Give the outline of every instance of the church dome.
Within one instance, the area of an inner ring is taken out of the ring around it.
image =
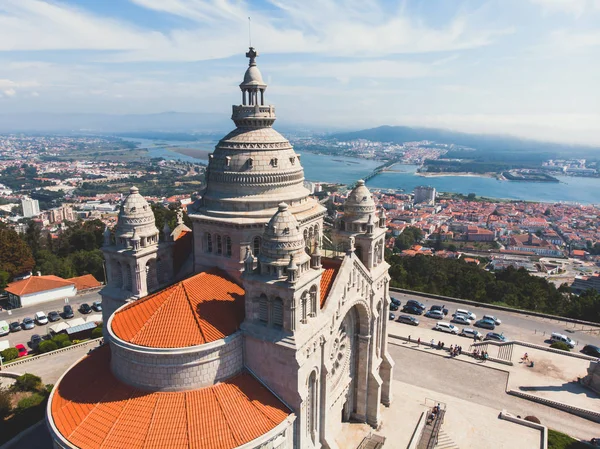
[[[370,192],[363,180],[359,180],[356,185],[348,196],[348,197],[344,204],[344,218],[347,219],[363,220],[367,221],[369,216],[371,216],[376,213],[376,205]]]
[[[158,230],[155,225],[155,219],[153,211],[148,203],[139,192],[138,188],[134,186],[130,188],[130,193],[122,203],[118,217],[118,221],[115,232],[117,243],[122,243],[124,239],[130,239],[134,237],[134,230],[136,238],[145,239],[156,236],[158,243]]]
[[[290,255],[293,259],[293,262],[299,265],[309,260],[309,257],[304,250],[304,239],[297,220],[290,211],[288,205],[284,203],[280,203],[277,211],[266,226],[263,236],[261,249],[259,260],[263,264],[286,266],[290,263]]]
[[[255,64],[254,66],[249,66],[245,73],[243,83],[242,81],[241,87],[245,87],[256,86],[266,87],[266,85],[262,78],[261,72]]]

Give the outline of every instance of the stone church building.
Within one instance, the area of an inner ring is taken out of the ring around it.
[[[388,265],[384,260],[385,216],[362,181],[358,181],[344,205],[344,214],[337,218],[331,236],[337,250],[326,258],[322,246],[325,209],[306,189],[301,159],[287,140],[273,128],[275,107],[265,104],[266,85],[256,64],[257,53],[250,47],[249,64],[241,84],[241,104],[233,106],[232,119],[237,127],[219,142],[210,157],[206,176],[207,186],[200,199],[188,209],[193,229],[186,227],[180,215],[176,229],[157,229],[151,208],[134,186],[123,202],[116,228],[105,232],[104,252],[108,282],[102,291],[105,344],[74,364],[57,383],[48,402],[47,421],[56,448],[267,448],[271,449],[338,448],[336,441],[344,421],[364,422],[377,429],[381,422],[381,407],[391,403],[393,362],[387,350],[387,317],[389,312]]]

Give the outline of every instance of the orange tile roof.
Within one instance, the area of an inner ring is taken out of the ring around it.
[[[95,278],[92,274],[88,274],[82,276],[70,278],[67,280],[74,283],[78,291],[94,288],[98,288],[103,285],[98,281]]]
[[[328,295],[339,270],[341,264],[338,260],[322,258],[322,265],[324,269],[321,279],[320,288],[320,308],[323,308],[325,304]]]
[[[110,347],[106,345],[89,355],[71,369],[60,382],[54,393],[50,407],[52,420],[62,436],[81,449],[163,448],[230,449],[244,444],[268,432],[284,421],[291,411],[251,375],[243,373],[209,387],[185,392],[157,392],[143,391],[127,385],[115,378],[110,369]]]
[[[8,292],[18,296],[36,293],[65,287],[74,285],[74,283],[72,282],[53,275],[47,275],[43,276],[32,276],[26,279],[17,281],[9,284],[5,289]]]
[[[198,274],[130,304],[116,313],[112,321],[112,329],[119,338],[128,342],[143,346],[159,348],[177,348],[198,345],[219,340],[237,331],[245,316],[244,301],[245,291],[238,285],[224,276],[218,269]]]

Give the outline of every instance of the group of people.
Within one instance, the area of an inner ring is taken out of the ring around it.
[[[529,366],[529,367],[533,367],[534,365],[533,361],[529,359],[528,353],[525,353],[523,357],[521,359],[521,363],[523,363]]]
[[[438,403],[437,405],[432,408],[431,412],[428,417],[427,424],[431,424],[434,421],[440,410],[440,404]]]
[[[453,347],[451,344],[450,349],[450,357],[455,357],[462,354],[462,346],[457,345]]]
[[[475,359],[483,360],[484,362],[488,360],[489,357],[487,351],[481,350],[483,351],[479,351],[477,348],[473,350],[473,354],[472,354]]]

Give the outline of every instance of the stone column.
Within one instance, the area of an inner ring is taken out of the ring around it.
[[[357,350],[358,348],[358,359],[356,377],[356,412],[354,418],[361,422],[367,422],[367,404],[368,390],[369,354],[371,335],[358,335]]]
[[[392,385],[392,379],[394,362],[388,351],[388,337],[387,326],[388,320],[384,318],[382,333],[382,339],[381,352],[382,362],[380,368],[380,375],[383,382],[381,394],[381,401],[385,406],[389,406],[393,398]],[[390,303],[387,279],[384,283],[383,293],[384,297],[384,311],[383,316],[386,317],[389,315],[389,305]]]

